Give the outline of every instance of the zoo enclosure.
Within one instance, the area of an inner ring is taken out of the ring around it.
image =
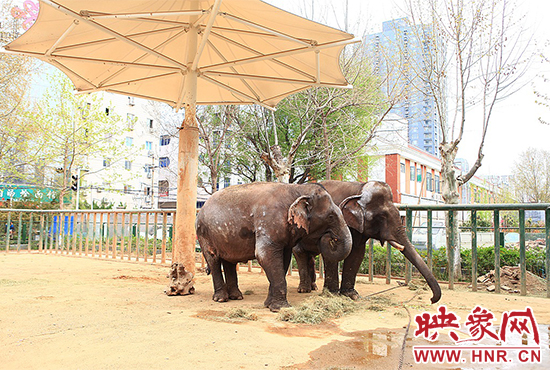
[[[165,264],[171,262],[173,221],[174,209],[163,210],[37,210],[3,209],[0,212],[0,248],[7,252],[36,251],[43,253],[88,256],[99,258],[107,258],[137,262],[141,261]],[[433,216],[434,212],[445,212],[447,219],[453,219],[458,211],[469,212],[471,223],[467,229],[471,236],[471,283],[473,292],[477,290],[478,260],[478,234],[483,228],[477,226],[477,216],[480,211],[492,212],[492,224],[491,231],[494,236],[494,252],[495,290],[498,294],[501,290],[500,277],[500,252],[503,245],[502,231],[511,227],[501,227],[501,212],[517,213],[519,226],[512,228],[519,233],[520,294],[526,295],[526,231],[536,229],[544,232],[545,249],[542,274],[546,280],[546,296],[550,298],[550,210],[550,204],[488,204],[486,205],[397,205],[406,215],[405,220],[407,233],[411,241],[414,229],[426,229],[426,263],[433,270],[434,233]],[[526,227],[525,210],[538,210],[544,212],[544,227]],[[374,244],[372,240],[368,244],[367,255],[364,262],[368,266],[366,270],[370,280],[374,278]],[[386,281],[390,283],[392,276],[392,248],[387,244],[384,258]],[[413,212],[425,212],[427,223],[426,227],[413,227]],[[455,278],[453,270],[448,268],[454,262],[451,254],[447,264],[449,289],[454,289]],[[413,268],[407,260],[404,264],[404,277],[407,282],[411,281]]]

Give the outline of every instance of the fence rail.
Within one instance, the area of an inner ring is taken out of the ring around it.
[[[74,255],[142,262],[168,264],[171,260],[175,210],[40,210],[0,209],[0,251],[11,252],[36,251],[40,253]],[[473,292],[478,290],[478,237],[483,234],[477,224],[478,211],[492,211],[492,225],[489,229],[493,236],[495,283],[495,292],[501,292],[500,276],[502,239],[503,230],[518,230],[519,239],[520,294],[526,295],[526,277],[527,273],[526,252],[526,230],[543,231],[545,246],[544,259],[541,263],[540,274],[546,279],[546,296],[550,298],[550,215],[550,204],[423,205],[401,205],[397,208],[405,212],[405,224],[408,237],[413,240],[413,231],[426,230],[426,261],[430,269],[434,270],[433,251],[438,248],[434,243],[434,231],[443,227],[434,226],[434,212],[444,212],[447,221],[452,220],[458,211],[467,211],[471,222],[467,228],[461,227],[472,237],[469,243],[471,250],[471,284]],[[377,269],[385,274],[387,284],[399,273],[406,281],[410,283],[414,267],[399,254],[393,252],[388,244],[382,256],[376,255],[373,240],[368,243],[367,254],[364,262],[367,275],[372,281]],[[527,227],[524,213],[531,210],[544,211],[544,227]],[[501,225],[501,212],[516,212],[519,220],[517,227],[505,227]],[[446,267],[449,289],[454,289],[455,278],[453,269],[449,268],[454,262],[450,253]],[[421,226],[414,224],[413,212],[425,214],[426,226]],[[456,239],[451,236],[446,243]],[[322,271],[322,262],[319,266]]]

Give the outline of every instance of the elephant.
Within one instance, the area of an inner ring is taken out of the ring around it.
[[[382,245],[386,242],[398,250],[416,267],[426,280],[432,292],[431,303],[437,303],[441,297],[441,289],[432,272],[420,256],[408,238],[398,210],[394,205],[391,188],[386,183],[378,181],[362,182],[347,182],[330,180],[320,182],[327,190],[336,204],[338,204],[351,231],[353,242],[352,251],[344,261],[343,265],[341,286],[338,290],[338,263],[333,261],[325,261],[325,277],[324,288],[333,293],[339,293],[355,300],[359,298],[359,294],[355,289],[356,276],[364,257],[366,241],[370,238],[378,239]],[[299,268],[300,280],[298,292],[309,292],[316,289],[315,280],[315,272],[313,264],[314,246],[304,246],[302,241],[293,251]]]
[[[207,200],[197,216],[196,225],[197,237],[212,277],[214,288],[213,300],[219,302],[242,299],[243,295],[239,289],[236,268],[237,263],[257,259],[269,279],[269,293],[263,305],[276,313],[280,308],[290,306],[287,300],[287,287],[285,276],[291,261],[292,249],[299,241],[304,241],[309,245],[315,245],[326,260],[336,264],[350,253],[352,245],[351,233],[340,210],[323,186],[316,184],[252,183],[231,186],[215,193]]]

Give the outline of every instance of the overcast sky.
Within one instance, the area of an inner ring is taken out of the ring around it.
[[[510,175],[513,164],[519,157],[521,152],[532,146],[550,151],[550,126],[540,124],[538,118],[542,116],[550,122],[550,111],[535,104],[534,83],[539,89],[545,86],[538,75],[545,73],[550,77],[550,66],[536,61],[532,66],[528,77],[522,82],[523,86],[520,91],[498,104],[493,115],[484,149],[485,158],[477,175]],[[405,14],[399,10],[401,0],[390,1],[368,0],[348,0],[349,31],[360,37],[364,32],[371,33],[381,31],[381,22],[401,17]],[[266,0],[267,2],[286,10],[301,14],[305,10],[310,18],[312,7],[315,20],[344,30],[345,0],[334,1],[330,0]],[[550,39],[550,0],[517,0],[518,10],[526,15],[525,24],[533,35],[533,39],[538,45],[542,45]],[[457,157],[466,158],[471,165],[475,162],[480,139],[477,122],[468,121],[465,134]]]

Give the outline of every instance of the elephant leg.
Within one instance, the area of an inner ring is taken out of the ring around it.
[[[311,254],[310,253],[308,260],[307,271],[310,278],[311,285],[311,290],[314,291],[318,290],[316,283],[316,279],[315,260],[315,255]]]
[[[240,300],[244,298],[241,292],[238,287],[238,278],[236,270],[236,264],[229,262],[225,260],[222,260],[223,267],[227,289],[228,294],[228,298],[232,300]]]
[[[333,294],[337,294],[338,292],[339,283],[338,262],[336,261],[328,261],[324,260],[325,270],[325,279],[323,289],[325,291],[327,291]]]
[[[221,267],[222,262],[219,256],[209,253],[206,250],[203,254],[211,273],[214,289],[214,293],[212,299],[217,302],[227,302],[229,297],[226,284],[223,278]]]
[[[344,261],[342,275],[342,281],[340,289],[340,294],[349,297],[354,300],[358,300],[359,295],[355,288],[356,276],[359,270],[365,254],[365,245],[367,240],[368,239],[352,230],[353,242],[352,250],[349,256]]]
[[[287,289],[285,264],[284,257],[285,251],[281,248],[279,248],[268,241],[257,241],[256,253],[256,257],[265,272],[270,284],[268,297],[264,303],[264,306],[269,308],[273,312],[278,312],[283,307],[288,307],[290,306],[287,300]],[[290,257],[290,250],[288,254]]]
[[[303,250],[299,245],[293,249],[293,253],[297,262],[300,279],[300,282],[298,288],[298,293],[310,293],[311,291],[317,289],[312,289],[315,284],[314,258],[312,254]],[[311,268],[313,268],[313,280],[312,282]]]

